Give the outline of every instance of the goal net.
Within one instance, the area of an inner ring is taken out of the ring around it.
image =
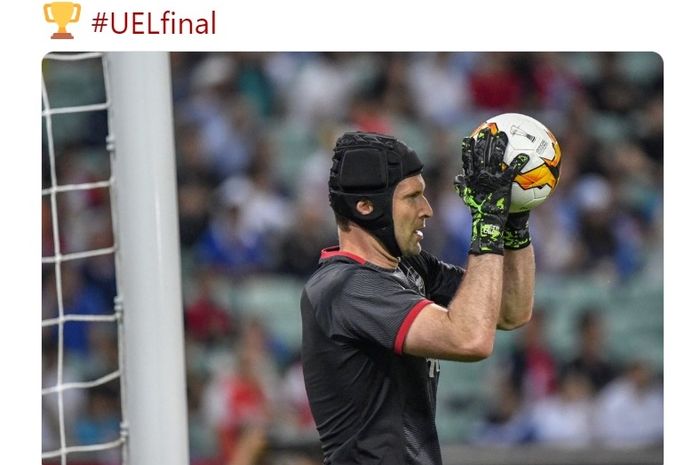
[[[120,463],[131,465],[162,463],[181,465],[188,463],[183,339],[171,98],[168,55],[163,53],[72,53],[46,55],[42,64],[43,179],[42,192],[42,458],[43,464]]]

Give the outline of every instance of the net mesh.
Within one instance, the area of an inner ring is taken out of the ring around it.
[[[113,146],[106,114],[110,108],[110,85],[104,57],[99,53],[46,54],[42,66],[42,116],[44,128],[43,151],[44,185],[42,189],[43,222],[42,262],[43,266],[42,352],[44,360],[42,398],[42,463],[67,465],[74,456],[95,463],[126,461],[126,421],[123,413],[124,397],[122,304],[116,280],[116,242],[114,208]],[[96,167],[94,144],[97,123],[102,122],[108,135],[102,141],[106,170],[100,171],[99,167],[87,171],[104,175],[106,179],[84,179],[83,166]],[[100,101],[86,101],[98,96]]]

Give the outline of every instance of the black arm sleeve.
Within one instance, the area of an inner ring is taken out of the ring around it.
[[[349,340],[362,340],[372,342],[400,354],[403,350],[403,343],[411,323],[417,315],[430,301],[413,290],[404,288],[399,282],[385,274],[366,269],[360,269],[345,279],[337,293],[330,300],[330,311],[324,316],[316,314],[318,319],[328,336],[334,339]]]

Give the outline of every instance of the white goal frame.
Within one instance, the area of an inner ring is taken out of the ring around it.
[[[42,76],[42,116],[46,124],[50,187],[42,189],[42,196],[49,196],[51,207],[54,255],[42,257],[42,263],[54,265],[57,294],[57,316],[42,320],[42,327],[57,327],[58,347],[56,384],[42,388],[42,396],[57,394],[58,437],[59,449],[42,451],[42,460],[60,459],[60,465],[67,465],[69,455],[121,448],[122,465],[189,465],[183,316],[180,270],[180,255],[172,99],[169,54],[162,52],[48,54],[45,59],[55,61],[101,60],[106,102],[53,108]],[[110,154],[110,179],[82,184],[58,185],[52,119],[53,115],[82,113],[106,110],[108,121],[106,148]],[[60,240],[57,193],[109,188],[110,195],[114,245],[104,249],[62,253]],[[120,380],[122,420],[120,437],[106,443],[77,445],[68,444],[64,411],[64,393],[68,390],[94,388],[116,379]],[[117,370],[90,381],[64,382],[63,327],[69,321],[100,322],[116,322],[118,330],[119,366]],[[64,313],[62,293],[61,264],[68,261],[114,254],[117,286],[113,314],[76,315]]]
[[[162,52],[116,52],[106,54],[106,64],[112,92],[111,108],[108,112],[110,132],[109,149],[113,150],[116,210],[116,233],[118,240],[116,259],[117,277],[123,311],[125,391],[123,408],[127,434],[126,461],[127,465],[185,465],[189,464],[182,305],[173,118],[169,54]]]

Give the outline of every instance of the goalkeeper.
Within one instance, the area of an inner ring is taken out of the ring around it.
[[[487,128],[462,143],[463,170],[455,179],[456,190],[472,213],[470,257],[465,269],[444,263],[421,249],[422,231],[433,210],[424,194],[423,166],[415,151],[393,137],[369,133],[345,133],[336,143],[329,180],[329,199],[338,224],[339,246],[321,251],[320,266],[307,283],[300,299],[303,325],[302,357],[306,390],[320,436],[325,464],[441,465],[440,449],[435,424],[436,393],[440,359],[474,362],[491,355],[496,329],[512,330],[528,322],[533,307],[534,259],[528,228],[527,214],[508,215],[512,180],[529,158],[519,154],[504,171],[501,165],[508,139],[504,132],[493,133]]]

